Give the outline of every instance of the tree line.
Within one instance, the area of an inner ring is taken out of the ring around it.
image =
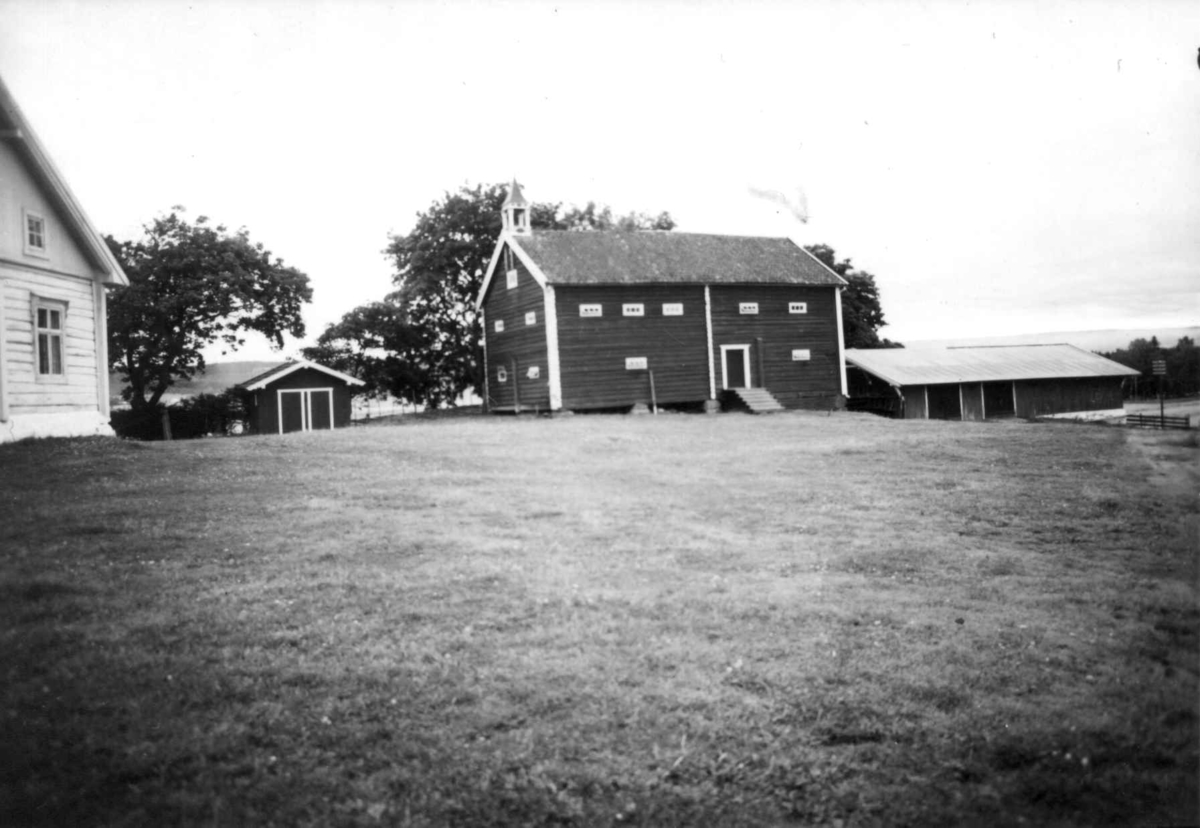
[[[109,300],[108,325],[110,367],[126,381],[122,394],[135,412],[153,413],[171,385],[205,370],[202,349],[217,343],[235,353],[250,330],[261,334],[281,349],[284,335],[305,336],[302,308],[313,299],[309,277],[251,240],[245,227],[232,232],[202,216],[189,222],[182,207],[176,207],[145,226],[140,240],[105,239],[129,278],[129,286],[114,290]],[[460,186],[419,213],[411,233],[390,236],[382,254],[392,261],[393,289],[379,300],[353,309],[323,331],[314,345],[302,350],[304,357],[365,380],[366,394],[435,407],[452,403],[467,390],[482,388],[482,332],[474,302],[501,229],[500,210],[508,189],[503,184]],[[849,283],[843,294],[844,337],[847,348],[903,347],[877,335],[885,320],[874,276],[839,258],[831,246],[820,244],[805,248]],[[669,232],[677,225],[668,212],[614,214],[611,208],[591,202],[582,207],[545,202],[530,205],[530,223],[534,230]]]
[[[1153,371],[1153,362],[1160,359],[1165,362],[1166,373],[1162,380],[1162,394],[1171,397],[1190,396],[1200,394],[1200,350],[1192,338],[1183,336],[1172,349],[1163,347],[1155,335],[1148,340],[1143,338],[1133,339],[1126,347],[1110,352],[1100,352],[1102,356],[1138,371],[1143,375],[1124,384],[1125,398],[1156,396],[1159,392],[1159,382]]]

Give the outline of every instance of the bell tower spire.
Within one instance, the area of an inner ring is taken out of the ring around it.
[[[503,229],[515,235],[530,235],[529,216],[529,205],[522,193],[520,186],[514,178],[501,209],[502,215]]]

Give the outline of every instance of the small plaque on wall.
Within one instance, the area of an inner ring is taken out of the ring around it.
[[[810,361],[811,357],[810,349],[796,349],[792,351],[792,361]]]
[[[630,357],[625,360],[626,370],[643,370],[648,368],[648,361],[646,357]]]
[[[538,379],[540,376],[540,370],[539,366],[530,366],[527,371],[527,379]]]
[[[683,316],[683,303],[664,303],[662,306],[662,312],[664,316]]]
[[[745,315],[756,315],[759,311],[758,302],[741,302],[739,305],[739,313]]]

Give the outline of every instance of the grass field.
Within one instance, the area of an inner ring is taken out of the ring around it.
[[[1064,424],[903,422],[852,415],[466,418],[322,434],[147,444],[92,439],[0,446],[0,825],[23,825],[1118,825],[1195,823],[1198,818],[1198,454],[1194,436]]]

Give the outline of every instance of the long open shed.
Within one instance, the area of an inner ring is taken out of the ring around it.
[[[845,354],[851,408],[911,419],[981,420],[1008,417],[1053,417],[1099,419],[1123,415],[1122,383],[1127,377],[1138,376],[1140,372],[1070,344],[956,347],[937,349],[848,349]]]

